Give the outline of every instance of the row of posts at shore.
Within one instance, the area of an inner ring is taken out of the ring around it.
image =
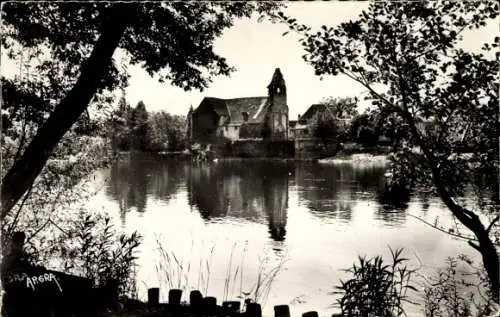
[[[148,308],[155,310],[159,310],[163,308],[175,316],[188,314],[190,316],[215,316],[219,317],[226,316],[262,317],[262,309],[260,304],[253,302],[246,302],[244,312],[242,312],[241,301],[224,301],[221,306],[217,305],[217,299],[214,297],[203,297],[202,293],[198,290],[194,290],[190,292],[189,300],[189,304],[183,304],[181,301],[183,291],[179,289],[170,289],[168,295],[168,304],[159,303],[160,288],[150,288],[148,291]],[[276,305],[274,308],[274,317],[291,317],[289,305]],[[302,314],[302,317],[320,317],[316,311],[310,311]],[[331,317],[339,317],[343,315],[335,314]]]

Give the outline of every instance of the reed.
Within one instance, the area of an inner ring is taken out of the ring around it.
[[[207,279],[205,288],[204,291],[206,295],[208,292],[210,281],[211,272],[210,268],[212,263],[213,256],[215,248],[215,246],[214,244],[210,250],[210,254],[209,258],[205,261],[206,267],[206,279]]]
[[[269,259],[267,257],[264,261],[260,261],[259,269],[256,282],[250,292],[249,297],[251,299],[255,302],[261,303],[263,305],[266,303],[271,290],[272,286],[278,275],[283,269],[286,260],[282,259],[276,266],[270,268],[267,264]]]
[[[269,256],[259,257],[259,267],[255,276],[251,276],[245,270],[245,262],[248,249],[247,242],[239,252],[238,243],[233,243],[227,259],[223,278],[219,277],[223,285],[218,285],[222,287],[222,297],[223,301],[238,299],[244,304],[250,302],[257,302],[262,305],[265,305],[273,284],[279,273],[283,268],[285,260],[281,260],[278,264],[273,266],[269,260]],[[215,279],[213,271],[213,259],[216,248],[216,244],[212,245],[207,253],[199,252],[200,256],[193,264],[193,251],[194,241],[191,245],[191,253],[185,258],[180,258],[174,251],[167,249],[157,238],[157,243],[160,256],[160,260],[156,267],[159,282],[164,284],[168,289],[182,289],[184,294],[190,293],[187,290],[193,290],[202,289],[204,295],[208,295],[209,291],[216,292],[212,289],[215,285],[211,285],[211,280]],[[194,277],[192,270],[197,267],[198,271]],[[200,248],[205,249],[206,245],[203,242]]]

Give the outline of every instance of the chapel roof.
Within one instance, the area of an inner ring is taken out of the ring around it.
[[[260,97],[249,97],[226,99],[211,97],[205,97],[200,105],[201,106],[210,107],[219,115],[228,117],[230,123],[237,124],[245,123],[244,117],[244,113],[248,113],[248,123],[256,123],[263,122],[267,111],[266,111],[269,106],[269,100],[267,96],[262,96]]]

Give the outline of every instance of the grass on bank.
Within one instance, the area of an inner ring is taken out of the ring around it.
[[[215,292],[213,280],[218,279],[222,281],[223,288],[220,300],[224,301],[233,300],[240,300],[243,308],[245,301],[257,302],[264,307],[277,277],[283,269],[287,259],[283,257],[276,263],[272,263],[268,254],[259,257],[257,273],[252,275],[245,271],[245,262],[248,249],[246,245],[237,253],[237,243],[233,244],[226,262],[227,264],[224,276],[215,276],[212,268],[216,245],[211,246],[205,256],[200,256],[198,260],[192,260],[194,242],[192,242],[189,257],[182,257],[164,246],[161,241],[157,239],[157,248],[160,255],[160,259],[156,266],[157,275],[161,286],[167,289],[181,289],[185,297],[191,290],[200,290],[204,296],[210,296],[210,292]]]

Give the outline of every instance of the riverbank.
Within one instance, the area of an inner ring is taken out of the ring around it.
[[[368,165],[385,166],[389,161],[389,154],[379,154],[361,153],[356,154],[341,155],[328,158],[320,159],[319,158],[318,163],[325,164],[345,164],[364,165]]]
[[[192,156],[192,154],[188,151],[162,151],[158,152],[140,151],[121,151],[116,154],[121,158],[125,158],[129,157],[133,155],[149,155],[159,157],[183,157],[188,158]]]
[[[251,157],[245,158],[247,157],[223,157],[221,158],[217,158],[213,161],[215,162],[224,161],[224,162],[233,161],[237,162],[238,161],[264,161],[285,162],[318,162],[318,159],[314,158],[298,158],[300,157],[295,158],[291,158],[269,157]]]
[[[324,164],[345,164],[364,165],[362,164],[370,165],[385,166],[389,161],[388,154],[355,153],[357,154],[342,154],[330,157],[324,158],[300,157],[292,157],[288,158],[276,157],[217,157],[211,160],[204,161],[208,163],[247,161],[262,161],[289,162],[308,162]],[[119,154],[122,159],[138,153],[150,155],[154,157],[175,158],[184,158],[188,159],[194,156],[190,152],[120,152]]]

